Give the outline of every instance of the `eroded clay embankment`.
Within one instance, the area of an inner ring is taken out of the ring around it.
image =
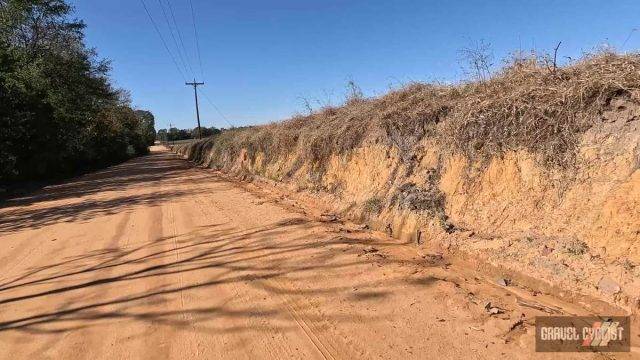
[[[640,260],[640,126],[640,108],[621,105],[605,114],[602,125],[592,128],[582,138],[576,166],[568,171],[552,171],[539,165],[534,155],[524,151],[507,153],[482,165],[471,162],[463,156],[446,154],[433,141],[425,140],[424,151],[410,169],[394,148],[383,146],[367,146],[356,149],[344,156],[332,156],[321,179],[310,179],[306,163],[292,174],[287,158],[264,164],[262,152],[251,156],[244,150],[237,159],[229,159],[226,172],[238,175],[256,175],[271,179],[286,179],[282,183],[294,190],[326,198],[335,212],[363,222],[403,240],[410,240],[428,249],[441,248],[471,254],[503,269],[507,277],[511,271],[526,274],[554,286],[606,299],[628,308],[635,308],[640,287],[637,264]],[[194,159],[194,147],[185,146],[174,149],[188,158]]]
[[[519,273],[538,282],[542,291],[551,287],[592,296],[637,311],[640,304],[640,84],[637,74],[640,69],[640,56],[603,55],[551,73],[538,63],[515,63],[487,83],[445,87],[417,84],[372,100],[353,100],[342,107],[325,109],[318,113],[277,124],[232,130],[198,143],[174,147],[174,151],[199,164],[239,176],[268,179],[302,194],[323,199],[335,212],[416,244],[424,251],[446,251],[498,269],[506,278],[517,278]]]

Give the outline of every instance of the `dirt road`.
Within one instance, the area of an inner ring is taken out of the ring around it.
[[[437,254],[419,255],[413,247],[339,222],[320,221],[310,212],[295,211],[287,198],[259,195],[215,175],[212,171],[194,168],[174,155],[157,148],[149,155],[7,203],[0,211],[0,359],[318,359],[539,358],[558,358],[558,354],[534,354],[533,317],[547,313],[517,304],[518,298],[539,303],[551,303],[573,314],[581,310],[516,288],[498,286],[469,270],[449,264]],[[595,354],[564,354],[562,358],[602,358]],[[484,309],[487,302],[505,312],[491,315]]]

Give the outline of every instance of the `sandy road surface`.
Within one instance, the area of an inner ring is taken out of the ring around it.
[[[156,149],[152,154],[7,203],[0,211],[0,359],[287,359],[338,359],[519,358],[544,357],[533,353],[532,318],[543,312],[517,305],[516,298],[529,296],[524,291],[499,287],[436,256],[420,256],[409,246],[353,228],[348,224],[325,223],[290,209],[285,200],[256,194],[214,175],[212,171],[197,169],[166,151]],[[487,300],[506,310],[492,317],[483,309]],[[602,358],[593,354],[567,354],[561,358]]]

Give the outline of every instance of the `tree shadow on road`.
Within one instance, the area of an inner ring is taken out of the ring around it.
[[[0,332],[17,331],[32,333],[55,333],[75,330],[109,320],[161,323],[168,326],[216,333],[248,330],[259,331],[261,326],[244,325],[242,321],[232,328],[216,328],[209,320],[216,318],[264,318],[277,319],[282,331],[293,327],[286,305],[287,297],[304,298],[311,296],[339,297],[354,302],[384,298],[393,286],[410,284],[405,278],[396,278],[366,283],[355,279],[332,286],[321,285],[316,280],[318,274],[339,275],[362,267],[366,269],[374,260],[361,254],[362,246],[387,245],[370,240],[331,235],[320,237],[312,235],[312,227],[320,225],[304,221],[279,223],[247,230],[230,229],[222,225],[215,225],[177,236],[156,239],[132,248],[103,249],[72,257],[28,272],[0,285],[0,307],[16,305],[26,309],[32,300],[45,299],[52,309],[48,311],[33,311],[28,315],[0,320]],[[216,293],[216,287],[242,284],[270,297],[281,297],[278,302],[253,303],[246,306],[231,306],[219,305],[203,308],[170,309],[163,311],[145,309],[151,301],[159,305],[184,292]],[[380,321],[375,316],[332,314],[319,315],[303,304],[300,309],[310,320],[339,322]],[[139,289],[149,282],[162,284],[157,287],[143,291],[130,291],[124,296],[117,289]],[[85,293],[101,294],[99,301],[86,301]],[[76,305],[68,306],[69,298],[77,299]],[[391,259],[383,259],[388,265],[397,261]],[[354,295],[353,288],[360,288],[360,293]],[[64,307],[56,307],[55,303],[64,303]],[[264,330],[274,330],[270,324]]]
[[[100,216],[106,216],[133,209],[137,206],[153,206],[168,200],[177,200],[198,190],[190,188],[189,192],[174,190],[177,186],[186,182],[197,184],[204,180],[211,181],[203,172],[185,172],[192,167],[188,162],[176,158],[174,154],[163,152],[135,159],[95,173],[89,174],[59,185],[50,186],[31,195],[9,200],[0,204],[0,236],[26,229],[38,229],[48,225],[63,222],[78,222],[94,219]],[[143,190],[159,184],[170,190],[132,194],[127,194],[127,190]]]
[[[124,246],[108,246],[61,259],[52,254],[48,264],[29,269],[0,281],[0,333],[12,332],[38,334],[67,332],[114,321],[128,321],[147,324],[159,324],[185,330],[213,333],[252,331],[286,331],[296,327],[294,317],[301,316],[311,322],[352,323],[383,321],[385,315],[356,310],[346,314],[327,307],[320,313],[309,298],[329,304],[340,301],[356,304],[382,300],[392,295],[393,288],[424,287],[430,284],[413,282],[404,275],[384,278],[361,276],[381,266],[411,266],[411,261],[362,251],[365,246],[392,247],[406,244],[383,242],[373,239],[365,233],[343,236],[327,230],[327,225],[302,218],[290,218],[259,227],[235,227],[230,223],[211,224],[180,235],[154,238]],[[175,202],[207,189],[194,186],[209,175],[200,171],[186,171],[191,165],[169,154],[162,153],[134,160],[4,204],[0,211],[0,235],[28,229],[42,229],[61,222],[79,223],[136,209],[141,206],[154,207],[169,201]],[[206,299],[207,306],[187,307],[179,300],[185,295]],[[232,326],[220,326],[215,320],[221,318],[234,319]],[[220,298],[225,289],[241,297]],[[218,180],[207,178],[208,184],[215,183],[218,189],[225,189]],[[187,190],[179,185],[190,182]],[[423,265],[416,259],[415,266]]]

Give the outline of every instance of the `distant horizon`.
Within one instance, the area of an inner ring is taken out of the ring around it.
[[[541,1],[537,3],[475,0],[464,3],[438,3],[423,1],[399,1],[391,4],[381,1],[351,1],[339,0],[300,2],[291,0],[263,1],[222,1],[214,4],[201,0],[193,0],[202,64],[200,69],[190,8],[187,0],[162,1],[168,15],[166,22],[158,1],[145,1],[178,65],[171,60],[140,1],[117,0],[106,2],[72,0],[77,16],[87,23],[87,45],[96,48],[99,56],[112,60],[112,77],[116,85],[130,92],[134,106],[155,113],[157,129],[169,128],[169,121],[182,130],[196,127],[193,89],[182,84],[195,76],[207,83],[202,90],[201,106],[202,126],[224,128],[256,125],[285,120],[297,113],[305,113],[304,97],[316,108],[327,104],[338,105],[343,101],[347,82],[353,80],[368,97],[383,95],[390,89],[411,81],[456,83],[464,79],[459,62],[459,50],[481,40],[491,43],[496,67],[502,67],[502,59],[519,49],[551,52],[560,40],[559,61],[566,63],[566,57],[576,58],[606,43],[621,52],[636,52],[640,47],[640,22],[635,15],[640,13],[640,3],[628,0],[605,4],[599,1]],[[180,31],[169,32],[167,24],[180,27]],[[169,12],[169,2],[175,16],[175,23]]]

